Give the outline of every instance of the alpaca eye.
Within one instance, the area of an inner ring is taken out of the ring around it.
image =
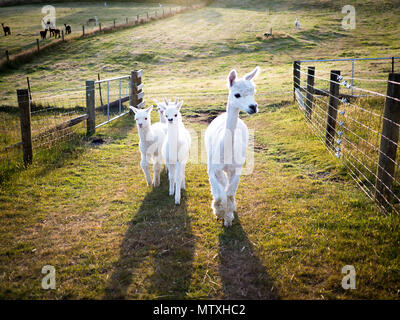
[[[177,117],[177,114],[175,114],[175,117]]]
[[[238,93],[234,95],[236,98],[240,98],[242,96]]]
[[[147,120],[147,118],[144,119]]]

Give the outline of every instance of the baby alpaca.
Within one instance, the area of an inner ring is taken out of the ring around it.
[[[168,171],[169,181],[169,195],[171,196],[175,194],[175,203],[176,205],[180,204],[181,193],[181,189],[185,189],[185,167],[189,157],[189,153],[191,142],[191,138],[189,132],[185,129],[180,111],[183,101],[179,102],[176,99],[175,103],[169,102],[165,100],[165,104],[159,104],[158,107],[164,110],[165,118],[166,116],[168,130],[167,133],[167,137],[164,143],[162,151]]]
[[[240,179],[242,167],[245,161],[246,150],[248,143],[248,129],[246,125],[239,117],[239,112],[243,111],[249,114],[253,114],[258,111],[257,104],[254,99],[255,90],[255,86],[252,80],[260,72],[257,66],[253,71],[241,79],[237,79],[237,74],[235,70],[231,71],[228,77],[228,84],[229,92],[227,106],[227,112],[219,116],[212,121],[205,132],[205,141],[207,153],[208,167],[208,172],[213,198],[212,206],[214,213],[218,219],[223,219],[226,227],[231,226],[234,218],[234,211],[236,211],[235,196]]]
[[[165,123],[166,125],[167,121],[164,112],[164,111],[166,108],[166,104],[162,102],[160,102],[155,99],[154,100],[154,101],[157,105],[157,109],[159,114],[160,120],[161,123]],[[160,106],[162,105],[163,107]]]
[[[134,113],[140,139],[139,145],[139,149],[141,153],[141,167],[144,173],[146,179],[147,185],[152,185],[156,187],[160,185],[160,175],[162,163],[162,147],[167,134],[167,125],[159,122],[152,124],[150,118],[153,105],[146,109],[140,109],[130,106],[130,110]],[[153,180],[152,182],[149,167],[150,163],[153,163]]]

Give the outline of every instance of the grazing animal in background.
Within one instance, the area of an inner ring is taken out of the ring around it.
[[[55,29],[54,29],[50,27],[49,28],[49,37],[54,36],[55,36]]]
[[[240,110],[250,114],[258,113],[257,104],[254,99],[255,90],[255,86],[252,80],[256,77],[259,72],[259,68],[257,66],[254,70],[241,79],[237,79],[237,74],[234,69],[229,73],[228,80],[228,84],[229,92],[227,106],[227,112],[220,115],[212,121],[206,130],[205,135],[205,140],[207,155],[209,180],[213,197],[212,207],[214,213],[218,219],[223,219],[225,227],[231,226],[234,218],[234,211],[236,211],[235,195],[239,184],[242,167],[245,161],[246,151],[248,143],[248,129],[246,125],[239,117]]]
[[[10,35],[11,35],[10,27],[8,26],[4,26],[4,23],[1,23],[1,25],[2,25],[5,36]]]
[[[42,38],[43,40],[46,39],[47,31],[49,30],[45,29],[44,31],[40,31],[41,40]]]
[[[65,28],[66,34],[70,34],[71,32],[71,26],[66,24],[64,24]]]
[[[139,149],[141,153],[141,167],[144,173],[146,179],[147,185],[152,185],[156,187],[160,185],[160,175],[162,163],[162,147],[167,135],[167,125],[159,122],[157,123],[151,124],[151,113],[153,105],[146,109],[140,109],[130,106],[130,110],[132,110],[135,115],[140,140],[139,145]],[[153,165],[153,180],[152,182],[149,167],[151,162]]]
[[[185,170],[186,164],[189,159],[189,152],[191,144],[191,138],[182,121],[180,110],[184,101],[178,102],[177,98],[174,103],[166,100],[164,104],[160,104],[157,106],[164,110],[164,112],[167,122],[167,137],[162,148],[163,155],[168,172],[169,182],[169,195],[171,196],[175,194],[175,204],[179,206],[181,198],[181,189],[185,189]]]
[[[54,32],[55,38],[60,38],[61,37],[61,33],[60,29],[54,29]]]
[[[297,31],[298,30],[300,29],[300,22],[298,18],[296,18],[295,23],[294,23]]]

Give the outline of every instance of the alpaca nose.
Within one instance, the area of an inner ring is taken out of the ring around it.
[[[257,111],[257,104],[253,104],[249,106],[249,107],[252,112],[252,113],[256,113]]]
[[[140,128],[144,125],[141,123],[138,124]]]
[[[170,122],[174,121],[173,120],[173,118],[167,120]]]

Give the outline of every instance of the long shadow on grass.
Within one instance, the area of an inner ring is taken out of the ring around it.
[[[254,251],[253,246],[246,234],[237,215],[235,215],[235,219],[232,227],[228,228],[224,228],[224,232],[219,235],[219,251],[220,261],[219,270],[223,286],[224,298],[229,300],[236,299],[252,299],[250,300],[261,299],[265,300],[274,299],[279,299],[278,292],[266,270]]]
[[[194,246],[194,237],[192,233],[190,221],[187,211],[185,192],[182,193],[181,203],[178,207],[174,205],[173,197],[168,197],[168,179],[165,171],[161,177],[161,186],[152,190],[144,199],[137,213],[130,222],[121,245],[120,256],[116,264],[105,295],[106,299],[144,298],[161,299],[184,299],[191,279]]]

